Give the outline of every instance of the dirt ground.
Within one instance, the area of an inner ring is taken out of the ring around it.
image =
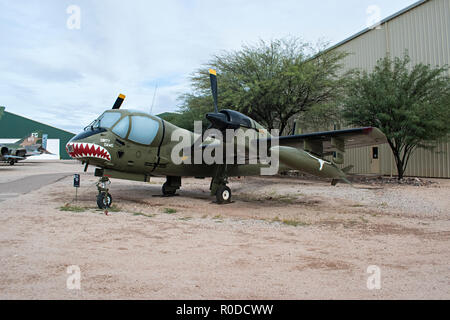
[[[183,179],[180,196],[169,198],[159,197],[163,178],[155,178],[149,183],[112,180],[111,192],[115,206],[108,215],[96,208],[96,179],[91,168],[84,174],[81,165],[71,161],[46,163],[23,163],[13,167],[0,164],[0,183],[3,187],[0,206],[0,299],[310,299],[450,299],[450,180],[434,180],[434,184],[420,187],[404,185],[373,186],[360,184],[331,187],[329,183],[288,177],[243,178],[230,180],[234,203],[218,206],[209,194],[209,180]],[[4,184],[22,179],[27,184],[27,177],[55,173],[62,174],[56,181],[27,193],[18,191],[9,194]],[[67,289],[67,267],[77,265],[81,272],[81,289]],[[367,268],[372,265],[379,266],[382,289],[369,290]],[[73,173],[81,173],[81,187],[78,191],[78,201],[74,202]]]

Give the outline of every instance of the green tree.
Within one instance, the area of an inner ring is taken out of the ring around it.
[[[412,65],[410,58],[406,52],[403,58],[393,58],[387,57],[380,59],[372,72],[359,72],[349,84],[343,108],[345,117],[352,125],[378,127],[386,136],[395,159],[399,179],[403,178],[410,156],[417,147],[434,148],[436,140],[446,137],[450,130],[450,83],[447,66],[434,68],[429,65],[420,64]]]
[[[183,97],[182,113],[191,112],[195,109],[213,111],[213,105],[210,90],[208,71],[211,67],[217,69],[219,87],[218,91],[219,99],[219,109],[234,109],[246,114],[268,128],[277,128],[282,132],[287,126],[291,118],[297,114],[308,110],[313,106],[335,100],[342,91],[342,83],[340,73],[342,60],[347,54],[335,51],[329,52],[314,49],[308,44],[304,43],[297,39],[284,39],[267,42],[261,41],[255,46],[244,45],[240,50],[217,55],[204,67],[196,71],[191,79],[194,93]]]

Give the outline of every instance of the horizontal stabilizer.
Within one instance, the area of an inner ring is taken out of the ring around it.
[[[354,165],[351,165],[346,167],[340,170],[344,171],[343,172],[347,174],[348,173],[354,168]]]

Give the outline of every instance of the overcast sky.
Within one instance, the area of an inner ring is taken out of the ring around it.
[[[181,93],[189,91],[189,76],[196,69],[207,62],[213,54],[228,50],[237,50],[244,44],[252,44],[260,39],[267,40],[291,36],[295,36],[314,43],[321,40],[334,44],[365,28],[377,15],[376,11],[367,12],[370,6],[377,6],[382,19],[411,4],[417,0],[270,0],[235,0],[229,1],[195,0],[161,1],[77,0],[35,0],[0,0],[0,105],[6,106],[6,110],[57,127],[76,133],[106,109],[111,107],[120,92],[127,95],[123,107],[149,111],[152,104],[155,85],[158,85],[153,114],[177,110],[177,98]],[[70,19],[68,28],[68,20],[76,11],[67,12],[70,5],[76,5],[80,10],[80,29],[76,28],[76,20]]]

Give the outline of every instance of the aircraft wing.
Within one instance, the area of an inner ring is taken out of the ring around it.
[[[7,155],[6,155],[1,156],[5,159],[16,159],[23,160],[26,158],[24,157],[19,156]]]
[[[386,137],[378,128],[370,127],[358,128],[341,130],[324,132],[319,132],[297,135],[279,137],[279,146],[290,147],[297,149],[301,149],[321,157],[333,155],[335,163],[342,163],[343,159],[343,153],[348,149],[387,143]],[[203,149],[208,146],[213,148],[221,145],[220,141],[216,140],[212,140],[197,146]],[[270,145],[270,141],[274,138],[269,137],[262,139],[256,139],[251,142],[256,144],[259,141],[267,141]]]
[[[383,144],[388,142],[385,136],[378,128],[370,127],[365,127],[363,128],[358,128],[324,132],[319,132],[297,135],[279,137],[279,146],[288,146],[307,150],[321,156],[331,155],[336,151],[343,151],[346,149]]]

